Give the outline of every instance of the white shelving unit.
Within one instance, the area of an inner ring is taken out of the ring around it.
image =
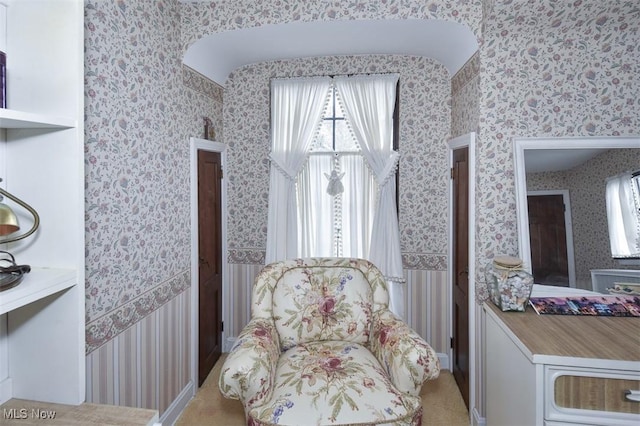
[[[6,129],[19,129],[38,128],[42,129],[71,128],[77,127],[77,121],[66,117],[54,117],[47,115],[37,114],[7,109],[0,109],[0,127]]]
[[[34,268],[25,278],[21,284],[3,294],[0,304],[0,315],[13,311],[15,309],[22,307],[63,290],[73,287],[76,283],[77,275],[75,270],[71,270],[51,268]]]
[[[80,0],[0,0],[0,49],[7,55],[7,109],[0,109],[0,186],[32,206],[40,215],[40,226],[37,232],[24,240],[0,246],[14,255],[17,263],[31,265],[31,270],[17,287],[0,292],[0,404],[14,398],[45,402],[76,405],[85,400],[84,217],[84,157],[83,84],[84,2]],[[23,230],[30,228],[31,220],[26,211],[9,200],[3,200],[17,212]]]

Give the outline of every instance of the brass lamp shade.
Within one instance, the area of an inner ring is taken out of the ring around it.
[[[38,228],[40,221],[38,213],[29,205],[15,196],[0,188],[0,195],[8,198],[27,210],[33,217],[34,222],[30,230],[22,234],[8,238],[0,239],[0,244],[18,241],[27,237],[34,233]],[[21,229],[18,223],[17,217],[10,207],[3,203],[0,203],[0,236],[7,236]]]
[[[17,217],[11,208],[4,203],[0,203],[0,236],[5,236],[13,233],[19,230],[20,228]]]
[[[33,217],[33,225],[26,233],[10,236],[20,229],[16,215],[10,207],[4,203],[0,203],[0,238],[0,245],[17,241],[27,237],[34,233],[38,227],[40,221],[38,213],[28,204],[1,188],[0,189],[0,202],[3,196],[13,201],[28,211]],[[3,263],[0,267],[0,291],[8,290],[16,286],[22,281],[24,274],[30,271],[30,265],[16,265],[13,255],[5,251],[0,251],[2,253],[9,256],[9,259],[2,259]],[[4,266],[7,261],[10,266]]]

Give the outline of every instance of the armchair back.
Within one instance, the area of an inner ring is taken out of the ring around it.
[[[384,278],[376,266],[364,259],[337,258],[306,258],[274,263],[264,268],[255,280],[253,291],[252,318],[263,317],[273,319],[280,341],[280,346],[283,351],[302,343],[336,340],[358,343],[368,346],[371,338],[373,318],[375,312],[388,307],[388,292]]]

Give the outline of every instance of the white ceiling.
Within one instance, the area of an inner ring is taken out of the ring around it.
[[[291,23],[267,25],[212,34],[197,40],[187,51],[184,58],[185,64],[223,86],[229,74],[234,70],[245,65],[267,61],[325,56],[376,54],[396,54],[431,57],[443,64],[452,77],[478,49],[477,39],[468,27],[458,23],[431,19],[389,19],[385,20],[341,20]]]

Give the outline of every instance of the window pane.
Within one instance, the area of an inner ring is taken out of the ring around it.
[[[359,151],[357,143],[350,131],[345,120],[337,120],[336,123],[336,151],[346,151],[355,152]]]
[[[332,171],[333,155],[310,155],[308,162],[299,175],[296,186],[297,196],[299,237],[298,242],[298,251],[302,257],[319,256],[334,256],[334,243],[333,230],[334,216],[333,198],[326,193],[327,181],[325,174]]]
[[[318,136],[312,149],[312,153],[313,152],[333,151],[332,136],[332,122],[327,120],[322,122]]]

